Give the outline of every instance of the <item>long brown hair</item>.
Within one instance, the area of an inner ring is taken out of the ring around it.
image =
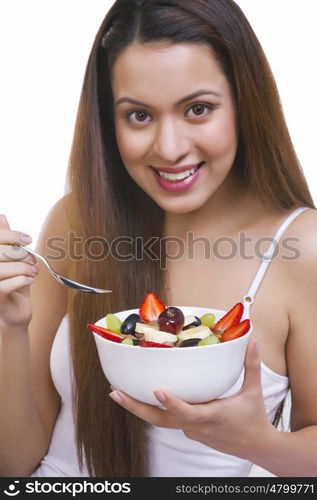
[[[69,168],[69,203],[72,228],[81,240],[79,247],[84,260],[72,259],[71,275],[80,281],[112,289],[114,293],[104,296],[70,293],[68,310],[69,314],[74,375],[74,407],[78,452],[81,463],[87,463],[89,475],[115,477],[147,475],[146,425],[114,403],[108,396],[109,386],[101,370],[93,338],[85,329],[86,322],[93,322],[111,312],[137,307],[147,291],[153,290],[164,300],[164,274],[160,267],[161,260],[145,253],[142,259],[122,257],[128,253],[120,246],[121,258],[112,251],[104,258],[87,257],[87,245],[102,245],[106,255],[107,244],[121,237],[142,237],[144,241],[163,236],[164,213],[132,180],[127,173],[120,156],[115,137],[111,83],[111,68],[118,55],[133,41],[144,43],[155,41],[204,43],[210,46],[221,65],[235,95],[239,122],[239,146],[233,167],[249,189],[268,205],[284,210],[299,205],[314,206],[286,126],[276,86],[264,53],[253,31],[241,10],[232,0],[117,0],[107,14],[97,34],[88,62],[80,101]],[[151,248],[157,256],[163,251],[158,243]]]

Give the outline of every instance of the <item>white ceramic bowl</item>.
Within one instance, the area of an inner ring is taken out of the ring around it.
[[[156,348],[125,345],[108,340],[95,333],[93,333],[103,371],[110,384],[136,399],[149,404],[160,406],[152,391],[156,389],[165,387],[188,403],[197,403],[206,402],[220,397],[230,389],[238,379],[243,369],[246,350],[252,329],[252,323],[249,332],[243,336],[234,340],[208,346],[198,346],[179,348]],[[216,316],[217,321],[227,312],[210,308],[188,307],[179,307],[185,315],[192,314],[201,317],[204,313],[211,312]],[[138,308],[115,313],[122,321],[130,314],[139,312]],[[104,317],[95,323],[96,325],[106,327]]]

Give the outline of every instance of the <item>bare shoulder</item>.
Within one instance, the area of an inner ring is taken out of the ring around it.
[[[47,215],[42,227],[36,247],[38,252],[47,258],[54,269],[62,274],[67,274],[68,262],[68,256],[67,247],[70,224],[68,214],[68,206],[69,200],[67,195],[56,202]],[[62,317],[66,314],[67,306],[67,295],[66,288],[55,280],[44,265],[39,260],[38,265],[40,271],[31,290],[33,309],[33,314],[32,325],[45,320],[45,316],[49,316],[53,325],[58,325]]]
[[[309,209],[299,215],[287,229],[281,243],[282,247],[282,260],[281,258],[285,281],[285,291],[289,300],[289,314],[291,318],[298,309],[304,310],[313,301],[316,305],[317,293],[317,210],[313,209]],[[299,316],[297,311],[296,316]]]
[[[300,214],[290,225],[285,232],[285,237],[294,239],[294,247],[298,249],[297,258],[293,259],[298,266],[303,266],[303,270],[307,264],[308,266],[312,260],[316,262],[317,254],[317,209],[308,209]]]
[[[37,247],[38,252],[46,257],[58,272],[63,273],[67,273],[67,244],[71,228],[69,215],[70,211],[71,199],[69,194],[57,200],[48,213],[43,224],[38,240]]]
[[[67,194],[57,200],[48,213],[45,219],[42,230],[45,230],[47,226],[54,228],[58,230],[68,229],[69,225],[69,216],[68,216],[70,208],[71,198],[71,194]]]

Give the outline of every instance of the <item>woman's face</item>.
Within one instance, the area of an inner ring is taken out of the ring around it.
[[[118,57],[114,65],[112,75],[112,85],[114,101],[116,137],[122,159],[128,172],[135,182],[166,212],[178,214],[194,211],[203,206],[223,183],[231,169],[237,149],[237,132],[235,110],[235,105],[230,86],[220,66],[207,45],[183,43],[176,44],[152,43],[143,44],[133,43]]]

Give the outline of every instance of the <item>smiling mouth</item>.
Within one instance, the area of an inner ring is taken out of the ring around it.
[[[175,173],[169,172],[171,173],[164,172],[157,169],[152,169],[155,171],[156,175],[170,182],[172,182],[176,183],[182,181],[187,178],[195,174],[202,166],[205,162],[200,162],[197,166],[179,173]]]

